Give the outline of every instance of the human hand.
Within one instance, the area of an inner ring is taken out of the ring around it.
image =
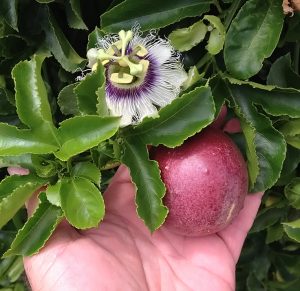
[[[105,290],[139,291],[144,290],[211,290],[226,291],[235,289],[235,267],[245,238],[252,224],[260,204],[261,194],[252,194],[247,196],[243,209],[233,222],[225,229],[215,234],[203,237],[195,238],[176,235],[163,226],[152,235],[137,216],[134,201],[135,190],[127,169],[121,165],[104,195],[106,210],[105,218],[98,228],[81,231],[76,230],[64,221],[59,226],[45,246],[38,254],[24,259],[25,270],[33,291],[38,290],[53,290],[57,291],[82,290],[94,291]],[[30,212],[33,206],[29,205]]]

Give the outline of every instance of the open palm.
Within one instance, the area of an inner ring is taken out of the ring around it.
[[[61,223],[48,243],[39,254],[25,258],[25,269],[33,290],[53,290],[57,291],[80,290],[94,291],[110,290],[134,291],[153,290],[195,290],[226,291],[235,289],[235,267],[246,235],[254,220],[260,201],[261,195],[249,195],[246,199],[244,208],[231,225],[224,230],[216,234],[198,238],[192,238],[176,235],[164,227],[151,235],[143,223],[137,216],[134,201],[135,188],[131,182],[126,168],[121,166],[105,194],[106,210],[105,218],[98,228],[78,232],[65,222]]]

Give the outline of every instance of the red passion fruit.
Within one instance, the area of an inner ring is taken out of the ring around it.
[[[243,207],[248,188],[248,174],[246,164],[241,153],[233,141],[224,133],[220,129],[208,128],[190,138],[182,145],[173,149],[160,146],[156,148],[152,148],[151,154],[151,158],[157,161],[161,172],[161,176],[166,186],[167,191],[164,199],[164,203],[169,209],[169,213],[165,225],[169,229],[179,234],[190,236],[201,236],[218,232],[231,223]]]

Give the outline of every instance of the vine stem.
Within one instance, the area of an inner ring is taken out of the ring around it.
[[[213,2],[217,9],[220,15],[223,11],[220,5],[218,0],[213,0]]]
[[[199,69],[205,65],[205,64],[211,60],[211,55],[208,53],[206,53],[198,62],[196,65],[197,69]]]
[[[121,163],[119,162],[112,162],[114,163],[109,163],[100,168],[100,170],[108,170],[113,169],[119,166],[120,166]]]
[[[300,45],[299,41],[297,41],[294,48],[294,70],[298,75],[299,73],[299,68],[300,52]]]
[[[240,6],[240,4],[241,0],[234,0],[231,5],[228,11],[228,13],[225,19],[224,24],[226,31],[227,31],[231,22]]]

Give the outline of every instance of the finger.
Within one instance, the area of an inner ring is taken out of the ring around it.
[[[121,165],[112,179],[107,189],[104,193],[104,197],[105,203],[107,210],[112,210],[112,209],[120,211],[125,208],[130,204],[134,204],[135,187],[132,182],[129,171],[127,167],[123,165]]]
[[[240,122],[238,118],[233,118],[229,120],[225,125],[223,129],[224,132],[231,133],[238,133],[242,131],[241,128]]]
[[[219,113],[219,114],[215,120],[210,126],[210,127],[215,128],[217,129],[222,128],[222,127],[225,122],[226,117],[227,113],[227,107],[224,105],[223,105]]]
[[[8,166],[7,171],[9,174],[10,175],[27,175],[29,174],[29,170],[25,168],[19,167],[9,167]]]
[[[244,203],[244,207],[239,214],[227,228],[219,232],[218,234],[224,241],[229,249],[230,249],[234,259],[237,262],[245,239],[253,223],[260,205],[263,193],[259,193],[255,194],[251,194],[247,195]]]
[[[34,212],[37,207],[39,202],[38,195],[42,192],[46,190],[46,186],[43,186],[40,188],[32,194],[32,196],[27,200],[25,204],[27,211],[28,216],[31,216]]]

